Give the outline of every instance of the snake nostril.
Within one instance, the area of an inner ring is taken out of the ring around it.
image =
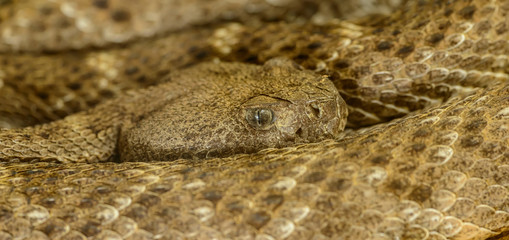
[[[316,118],[321,118],[322,114],[321,108],[315,103],[313,103],[309,105],[310,111]]]

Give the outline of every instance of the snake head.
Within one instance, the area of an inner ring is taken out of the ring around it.
[[[259,95],[252,98],[241,105],[246,117],[246,122],[261,133],[272,128],[277,132],[284,141],[297,143],[314,142],[329,138],[336,138],[343,130],[346,124],[347,110],[345,103],[327,77],[318,75],[306,70],[295,62],[283,57],[271,59],[264,64],[262,75],[267,81],[278,82],[284,82],[286,87],[269,89]],[[258,127],[262,119],[263,127]]]
[[[303,86],[295,86],[270,94],[262,94],[249,99],[241,105],[239,116],[245,115],[245,121],[241,121],[248,132],[253,136],[261,136],[258,138],[267,140],[276,137],[272,142],[299,143],[315,142],[325,139],[338,137],[345,127],[346,107],[339,94],[329,94],[330,92],[323,92],[325,88],[317,88],[315,84],[319,84],[322,80],[326,86],[329,82],[327,78],[317,79],[313,85]]]
[[[252,153],[265,148],[276,148],[290,146],[297,144],[314,142],[337,137],[345,127],[347,114],[346,105],[331,81],[310,71],[302,70],[300,66],[288,60],[279,58],[268,61],[263,67],[236,63],[203,64],[179,73],[171,78],[175,81],[189,82],[181,85],[190,93],[179,96],[126,129],[122,129],[120,143],[121,160],[127,161],[144,159],[162,161],[183,158],[192,158],[223,157],[238,153]],[[169,89],[168,91],[180,91],[177,89]]]

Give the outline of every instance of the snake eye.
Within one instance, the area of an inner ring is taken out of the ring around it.
[[[273,111],[269,109],[258,108],[255,108],[251,109],[247,109],[246,114],[246,119],[249,124],[255,129],[260,130],[266,130],[271,127],[275,120],[275,116]]]

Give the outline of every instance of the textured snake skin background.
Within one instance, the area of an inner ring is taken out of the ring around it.
[[[346,22],[334,20],[324,25],[301,24],[296,20],[291,23],[232,23],[182,32],[172,36],[146,40],[105,50],[85,50],[74,53],[7,53],[1,56],[2,62],[2,116],[23,116],[33,96],[51,91],[39,107],[28,111],[46,113],[18,125],[12,119],[4,122],[10,127],[51,120],[88,106],[87,99],[100,99],[99,92],[111,98],[123,90],[157,83],[157,76],[198,61],[213,59],[217,60],[262,63],[275,56],[286,56],[307,68],[330,76],[349,106],[350,126],[338,139],[278,149],[267,149],[255,154],[234,155],[228,158],[166,162],[94,163],[21,162],[0,164],[0,239],[482,239],[503,237],[509,229],[509,146],[508,25],[509,1],[409,1],[389,16],[369,17]],[[51,83],[57,79],[63,80],[54,86],[39,84],[35,69]],[[24,82],[35,82],[16,89],[11,82],[18,76]],[[77,81],[91,69],[95,72],[87,80]],[[3,99],[14,94],[26,91],[25,97]],[[68,74],[72,66],[79,66],[76,75]],[[122,86],[125,79],[141,80]],[[164,50],[176,48],[176,53],[167,55]],[[173,41],[187,41],[173,46]],[[36,146],[18,146],[24,149]]]

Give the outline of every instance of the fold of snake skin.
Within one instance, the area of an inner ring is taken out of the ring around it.
[[[1,124],[5,127],[16,127],[55,120],[67,115],[96,105],[101,99],[114,97],[123,91],[152,85],[160,82],[162,76],[170,71],[215,58],[219,58],[225,61],[237,61],[261,63],[273,57],[286,56],[304,66],[330,76],[349,105],[349,126],[354,127],[370,125],[403,116],[413,111],[441,103],[452,95],[469,89],[463,87],[482,87],[484,75],[497,72],[504,73],[507,66],[506,51],[505,9],[497,7],[497,2],[484,6],[482,2],[474,10],[466,3],[457,2],[447,3],[408,4],[388,18],[362,20],[356,26],[346,22],[320,27],[314,25],[286,24],[272,24],[256,27],[234,24],[214,29],[199,29],[160,39],[145,41],[117,49],[41,56],[25,55],[6,55],[2,60],[2,75],[3,86],[0,90],[0,100]],[[414,11],[422,11],[420,15],[414,16]],[[203,43],[202,38],[208,38],[207,43]],[[58,85],[51,79],[59,79]],[[22,64],[28,61],[35,64]]]
[[[184,23],[162,20],[166,18],[175,18],[164,11],[177,12],[181,22],[210,23],[211,19],[221,18],[223,8],[234,9],[233,13],[244,16],[245,9],[251,9],[242,23],[248,25],[259,25],[252,18],[273,19],[283,18],[304,20],[311,15],[320,22],[335,16],[348,17],[347,13],[357,14],[361,12],[368,13],[385,12],[396,5],[398,1],[374,0],[347,3],[335,0],[315,2],[307,1],[202,1],[207,4],[196,5],[191,0],[184,4],[172,5],[168,3],[181,1],[152,1],[143,4],[120,1],[34,1],[6,1],[0,11],[0,31],[5,33],[4,38],[16,38],[11,47],[6,39],[0,38],[0,46],[7,48],[0,55],[0,126],[11,128],[28,126],[53,121],[74,113],[96,106],[99,102],[116,97],[126,90],[143,88],[160,83],[163,76],[172,71],[215,58],[219,56],[214,49],[221,48],[217,42],[210,44],[204,39],[211,39],[215,36],[223,36],[220,42],[227,41],[227,32],[217,25],[211,25],[200,28],[196,27],[182,31],[169,34],[155,33],[159,31],[179,28]],[[113,44],[105,35],[118,35],[118,31],[134,41],[130,43]],[[111,18],[119,8],[131,18],[118,22]],[[192,8],[211,10],[209,15],[196,15]],[[86,22],[90,31],[81,30],[78,22]],[[157,38],[147,39],[141,28],[153,35],[157,34]],[[63,29],[58,26],[59,21],[69,22]],[[155,19],[145,19],[155,9]],[[72,48],[85,49],[78,51],[66,51],[62,48]],[[18,48],[25,53],[17,53],[11,48]],[[96,48],[85,48],[91,44],[97,44]],[[45,53],[38,53],[43,50],[57,52]],[[74,14],[69,16],[63,14],[69,11]],[[55,40],[64,35],[65,39]],[[39,21],[41,15],[45,16],[43,20]],[[156,7],[160,5],[165,5],[160,9]],[[106,44],[105,48],[98,47]]]
[[[367,126],[405,115],[413,111],[440,104],[453,95],[466,93],[477,87],[484,87],[492,82],[491,79],[505,80],[508,67],[508,27],[507,12],[504,1],[452,1],[439,1],[425,2],[409,2],[389,17],[359,20],[357,24],[346,22],[338,22],[327,27],[303,26],[283,24],[275,24],[254,29],[237,25],[228,26],[222,29],[223,34],[215,36],[211,41],[223,60],[261,63],[275,56],[285,56],[310,69],[327,74],[332,78],[349,107],[349,127]]]
[[[7,0],[0,2],[0,52],[41,52],[64,51],[107,46],[159,35],[193,26],[228,20],[246,21],[261,20],[271,21],[284,19],[294,21],[300,18],[309,18],[313,17],[318,21],[324,21],[338,15],[348,17],[379,13],[387,13],[399,4],[401,0],[365,0],[357,2],[347,2],[336,0],[317,1],[307,0],[238,0],[234,1],[214,0],[153,0],[149,1],[99,0],[54,0],[50,1],[36,0]]]
[[[509,3],[501,0],[471,0],[467,1],[410,1],[391,16],[358,21],[353,24],[342,22],[323,27],[278,23],[256,28],[235,24],[217,30],[209,41],[210,55],[228,61],[261,63],[276,56],[287,56],[307,68],[329,74],[349,106],[351,126],[363,126],[394,119],[388,122],[345,132],[334,140],[277,149],[266,149],[254,154],[243,154],[222,158],[165,162],[85,163],[47,163],[38,161],[0,164],[0,239],[298,239],[501,239],[509,233],[509,147],[508,19]]]
[[[32,52],[74,50],[95,47],[102,47],[118,43],[122,43],[148,37],[152,37],[165,32],[174,31],[194,25],[201,25],[224,19],[248,19],[256,16],[271,19],[282,19],[285,14],[295,15],[307,9],[307,15],[313,14],[318,5],[308,1],[246,0],[229,1],[215,0],[162,0],[140,1],[108,0],[75,0],[71,1],[61,0],[46,1],[38,0],[13,0],[0,2],[0,33],[0,52]]]
[[[448,104],[415,115],[347,134],[339,141],[332,140],[283,149],[268,149],[252,155],[239,155],[229,158],[190,161],[180,160],[173,162],[81,164],[25,163],[1,164],[0,181],[0,237],[10,239],[256,239],[483,239],[509,230],[508,194],[509,90],[508,84],[499,84],[463,99],[455,99]]]
[[[0,54],[0,126],[11,128],[28,126],[57,120],[71,114],[91,108],[103,101],[117,97],[126,91],[148,87],[164,81],[166,75],[174,71],[210,58],[208,56],[209,49],[203,46],[202,39],[212,35],[212,29],[198,29],[189,32],[176,34],[160,39],[142,41],[128,46],[109,49],[105,50],[65,52],[52,54]]]

